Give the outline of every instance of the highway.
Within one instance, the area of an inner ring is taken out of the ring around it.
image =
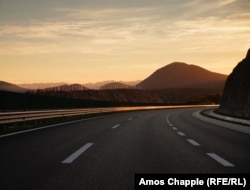
[[[0,169],[1,189],[6,190],[11,189],[53,190],[57,189],[64,190],[74,189],[95,190],[134,190],[134,173],[196,173],[200,174],[205,173],[250,173],[250,138],[249,134],[210,124],[193,117],[193,113],[202,108],[184,108],[182,109],[170,109],[126,112],[69,123],[34,131],[0,138]]]

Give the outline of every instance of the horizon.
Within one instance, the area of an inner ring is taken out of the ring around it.
[[[183,63],[190,66],[196,66],[206,70],[209,72],[220,74],[228,76],[230,75],[214,72],[212,71],[197,65],[189,64],[182,62],[175,62],[168,64],[151,72],[150,74],[143,79],[139,80],[132,80],[128,81],[122,80],[111,80],[113,79],[100,81],[92,82],[87,82],[83,83],[77,82],[67,82],[63,81],[53,82],[42,82],[18,83],[13,83],[8,81],[0,80],[1,81],[6,82],[17,85],[35,85],[42,84],[40,85],[47,84],[53,84],[51,85],[57,84],[61,84],[70,85],[74,84],[87,85],[96,85],[100,83],[100,84],[102,83],[106,84],[116,82],[125,84],[128,83],[137,83],[141,82],[152,75],[152,74],[158,70],[164,68],[162,67],[168,66],[175,63]]]
[[[29,0],[13,0],[0,3],[0,80],[16,84],[47,83],[53,83],[64,82],[68,84],[76,83],[80,84],[95,83],[105,81],[132,81],[143,80],[156,70],[172,62],[181,62],[199,66],[213,72],[229,75],[233,69],[245,56],[250,44],[247,40],[249,36],[250,26],[250,2],[246,0],[229,0],[225,1],[215,0],[181,0],[177,2],[168,0],[143,1],[129,0],[125,1],[119,0],[95,0],[91,1],[83,0],[62,1],[56,0],[33,1]]]
[[[59,83],[69,85],[76,84],[85,85],[89,85],[101,83],[110,83],[115,82],[126,83],[135,82],[139,82],[142,80],[130,81],[120,81],[110,80],[106,80],[104,81],[91,82],[83,83],[76,83],[78,82],[68,83],[63,81],[59,82],[54,82],[56,83],[52,82],[44,83],[37,82],[39,83],[25,83],[15,84],[18,85],[25,85],[40,84],[61,84]],[[7,82],[9,81],[4,81]]]

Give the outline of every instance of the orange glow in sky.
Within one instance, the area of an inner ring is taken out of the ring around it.
[[[1,1],[0,6],[0,80],[19,84],[24,83],[49,82],[83,83],[110,80],[126,81],[143,80],[156,70],[170,63],[178,61],[196,65],[218,73],[229,74],[239,61],[243,59],[250,45],[249,35],[250,31],[250,0],[182,0],[178,1],[166,0],[125,0],[72,0],[68,1],[54,0],[44,0],[40,1],[28,0],[11,0],[9,1]]]

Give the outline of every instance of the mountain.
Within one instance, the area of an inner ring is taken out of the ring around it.
[[[85,86],[90,89],[99,89],[105,85],[109,84],[110,83],[120,83],[131,86],[135,86],[141,82],[142,81],[137,80],[139,81],[128,81],[130,82],[122,81],[117,81],[119,82],[115,81],[111,80],[112,81],[106,81],[94,83],[90,83],[82,84]]]
[[[38,89],[42,89],[55,87],[64,85],[67,84],[62,82],[60,83],[40,83],[24,84],[18,84],[19,87],[29,89],[34,89],[34,90]]]
[[[135,89],[135,87],[133,86],[128,85],[118,82],[111,82],[113,83],[109,83],[104,85],[100,87],[101,90],[110,89]]]
[[[51,91],[53,92],[56,91],[54,92],[61,91],[69,92],[74,91],[80,91],[87,90],[89,89],[84,86],[79,84],[73,84],[69,85],[65,84],[65,85],[58,86],[50,88],[41,89],[41,91]]]
[[[194,65],[189,65],[185,63],[175,62],[159,69],[147,78],[137,85],[138,88],[150,90],[155,89],[179,88],[223,88],[225,82],[227,77],[227,75],[225,75],[209,71],[201,67]]]
[[[239,117],[250,119],[250,65],[250,49],[249,49],[245,58],[240,62],[237,65],[229,76],[226,82],[222,97],[221,99],[219,111],[224,114]]]
[[[22,88],[14,84],[8,83],[9,82],[0,81],[0,90],[3,91],[7,91],[14,92],[23,93],[28,89]]]
[[[58,83],[40,83],[22,84],[18,84],[18,86],[22,88],[34,90],[41,89],[51,88],[61,86],[66,85],[68,84],[64,82],[60,82]],[[131,86],[135,86],[142,81],[128,81],[130,82],[125,81],[121,81],[117,82],[112,80],[108,81],[105,81],[93,83],[89,83],[83,84],[81,85],[89,89],[99,89],[105,85],[109,84],[110,83],[121,83],[125,85]]]

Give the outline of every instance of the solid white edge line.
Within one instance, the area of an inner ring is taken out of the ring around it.
[[[94,144],[92,143],[88,143],[86,144],[72,154],[64,160],[61,162],[64,164],[69,164],[71,163],[76,159],[87,150]]]
[[[120,126],[120,124],[117,124],[113,126],[112,129],[114,129]]]
[[[188,139],[186,140],[194,146],[200,146],[200,144],[194,140],[192,139]]]
[[[221,157],[214,153],[207,153],[208,157],[209,156],[224,166],[229,167],[234,167],[234,165]]]
[[[176,132],[181,136],[187,136],[182,132]]]

